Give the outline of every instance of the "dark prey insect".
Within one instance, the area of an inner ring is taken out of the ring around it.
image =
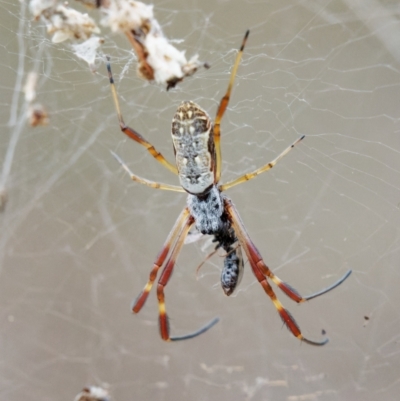
[[[231,200],[223,194],[225,190],[249,180],[274,167],[304,136],[298,139],[272,161],[253,171],[224,184],[219,184],[221,171],[220,125],[229,101],[234,80],[249,33],[247,30],[235,61],[226,93],[220,102],[214,123],[203,109],[192,101],[185,101],[180,104],[172,120],[172,138],[176,161],[176,165],[172,164],[135,130],[125,125],[120,109],[109,61],[107,65],[111,87],[121,129],[126,135],[146,148],[150,154],[166,168],[178,175],[181,187],[149,181],[132,173],[128,167],[118,156],[113,154],[133,180],[154,188],[188,193],[187,204],[175,223],[153,265],[148,282],[133,304],[132,309],[136,314],[141,310],[156,279],[159,269],[163,267],[157,286],[157,294],[159,309],[159,321],[162,340],[173,341],[193,338],[206,331],[217,323],[218,319],[213,320],[205,326],[193,333],[177,337],[170,336],[168,321],[165,304],[164,290],[171,276],[175,263],[190,229],[193,225],[203,234],[213,235],[218,248],[224,249],[226,253],[221,279],[223,289],[227,296],[234,291],[240,281],[243,265],[241,249],[245,252],[254,275],[272,301],[284,323],[295,337],[309,344],[316,345],[324,345],[329,340],[313,341],[305,338],[295,320],[278,299],[269,283],[268,278],[276,285],[292,300],[299,303],[315,298],[332,290],[349,277],[351,271],[347,272],[342,278],[329,287],[311,295],[303,297],[293,288],[279,279],[264,262],[258,250],[251,240],[237,211]]]

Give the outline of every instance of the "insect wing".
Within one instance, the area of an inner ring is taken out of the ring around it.
[[[240,283],[243,275],[244,267],[243,258],[240,244],[230,252],[226,256],[224,260],[224,265],[223,269],[221,273],[221,285],[226,295],[229,296],[234,292],[236,288]]]

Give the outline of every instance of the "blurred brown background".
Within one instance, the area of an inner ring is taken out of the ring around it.
[[[270,160],[303,133],[307,138],[271,171],[228,192],[266,262],[281,278],[306,295],[329,285],[351,268],[354,274],[343,285],[326,295],[299,307],[281,293],[277,294],[295,317],[306,336],[319,340],[323,328],[331,341],[322,349],[299,343],[286,329],[247,265],[240,289],[230,298],[225,298],[218,282],[223,259],[216,256],[203,266],[196,281],[195,269],[211,249],[202,250],[205,240],[185,246],[165,295],[173,334],[191,331],[218,314],[222,320],[211,331],[192,341],[165,344],[158,334],[156,294],[153,290],[143,311],[132,317],[129,305],[145,284],[153,261],[186,200],[183,194],[158,191],[133,183],[111,156],[110,149],[118,153],[135,173],[148,179],[177,184],[177,179],[119,131],[104,64],[98,59],[98,74],[91,73],[86,64],[73,55],[68,43],[53,45],[40,23],[33,22],[25,2],[1,2],[0,42],[1,111],[0,178],[8,193],[8,202],[1,216],[0,252],[0,398],[9,401],[32,400],[72,400],[84,385],[108,383],[116,401],[137,400],[395,400],[400,390],[400,314],[399,310],[400,202],[400,71],[400,4],[396,1],[310,1],[192,1],[155,1],[155,14],[168,38],[185,40],[175,46],[210,62],[211,70],[201,70],[171,91],[136,78],[134,57],[126,38],[103,29],[104,53],[110,54],[125,121],[154,143],[170,161],[173,157],[169,130],[174,112],[181,100],[195,100],[213,116],[226,88],[236,51],[247,28],[251,31],[228,110],[222,124],[223,178],[227,181]],[[21,87],[32,68],[39,73],[38,98],[48,109],[51,121],[47,127],[32,128],[26,125]]]

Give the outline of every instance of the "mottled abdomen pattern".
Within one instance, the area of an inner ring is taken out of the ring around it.
[[[213,134],[213,127],[209,115],[199,106],[191,101],[184,101],[178,108],[172,122],[172,136],[176,160],[181,187],[191,194],[202,194],[208,191],[214,183],[214,174],[215,152]]]

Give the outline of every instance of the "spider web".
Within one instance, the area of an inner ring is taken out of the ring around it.
[[[270,172],[227,192],[237,207],[255,244],[271,269],[305,295],[331,284],[350,268],[353,276],[332,292],[299,307],[277,291],[278,296],[295,317],[307,338],[320,339],[323,328],[331,341],[322,349],[301,344],[282,326],[276,311],[247,267],[239,290],[230,298],[224,297],[218,281],[223,260],[216,255],[203,266],[196,281],[195,270],[211,248],[204,249],[207,238],[185,246],[165,294],[172,332],[177,335],[196,329],[218,314],[222,322],[196,340],[170,344],[159,340],[155,289],[139,316],[130,316],[129,304],[147,281],[149,268],[186,200],[183,194],[158,191],[133,183],[110,154],[110,149],[119,154],[136,174],[157,181],[177,184],[177,179],[119,131],[104,64],[97,59],[97,73],[92,73],[84,62],[76,58],[68,44],[53,44],[40,23],[32,21],[25,2],[2,1],[0,17],[1,37],[2,125],[0,188],[8,200],[1,214],[0,258],[1,366],[1,398],[11,400],[71,400],[86,385],[108,383],[113,399],[190,400],[394,400],[400,391],[399,332],[400,187],[399,22],[400,7],[397,2],[372,0],[354,1],[185,1],[155,1],[155,14],[168,38],[185,41],[176,45],[210,63],[212,69],[199,71],[170,91],[136,78],[135,56],[124,37],[104,31],[103,53],[110,55],[124,118],[172,161],[170,122],[181,100],[194,100],[213,116],[227,85],[236,51],[247,28],[252,29],[239,69],[230,105],[222,122],[223,178],[225,182],[271,160],[303,133],[307,137]],[[21,90],[29,71],[38,73],[37,97],[49,112],[50,124],[45,127],[29,128],[25,116],[27,106]]]

